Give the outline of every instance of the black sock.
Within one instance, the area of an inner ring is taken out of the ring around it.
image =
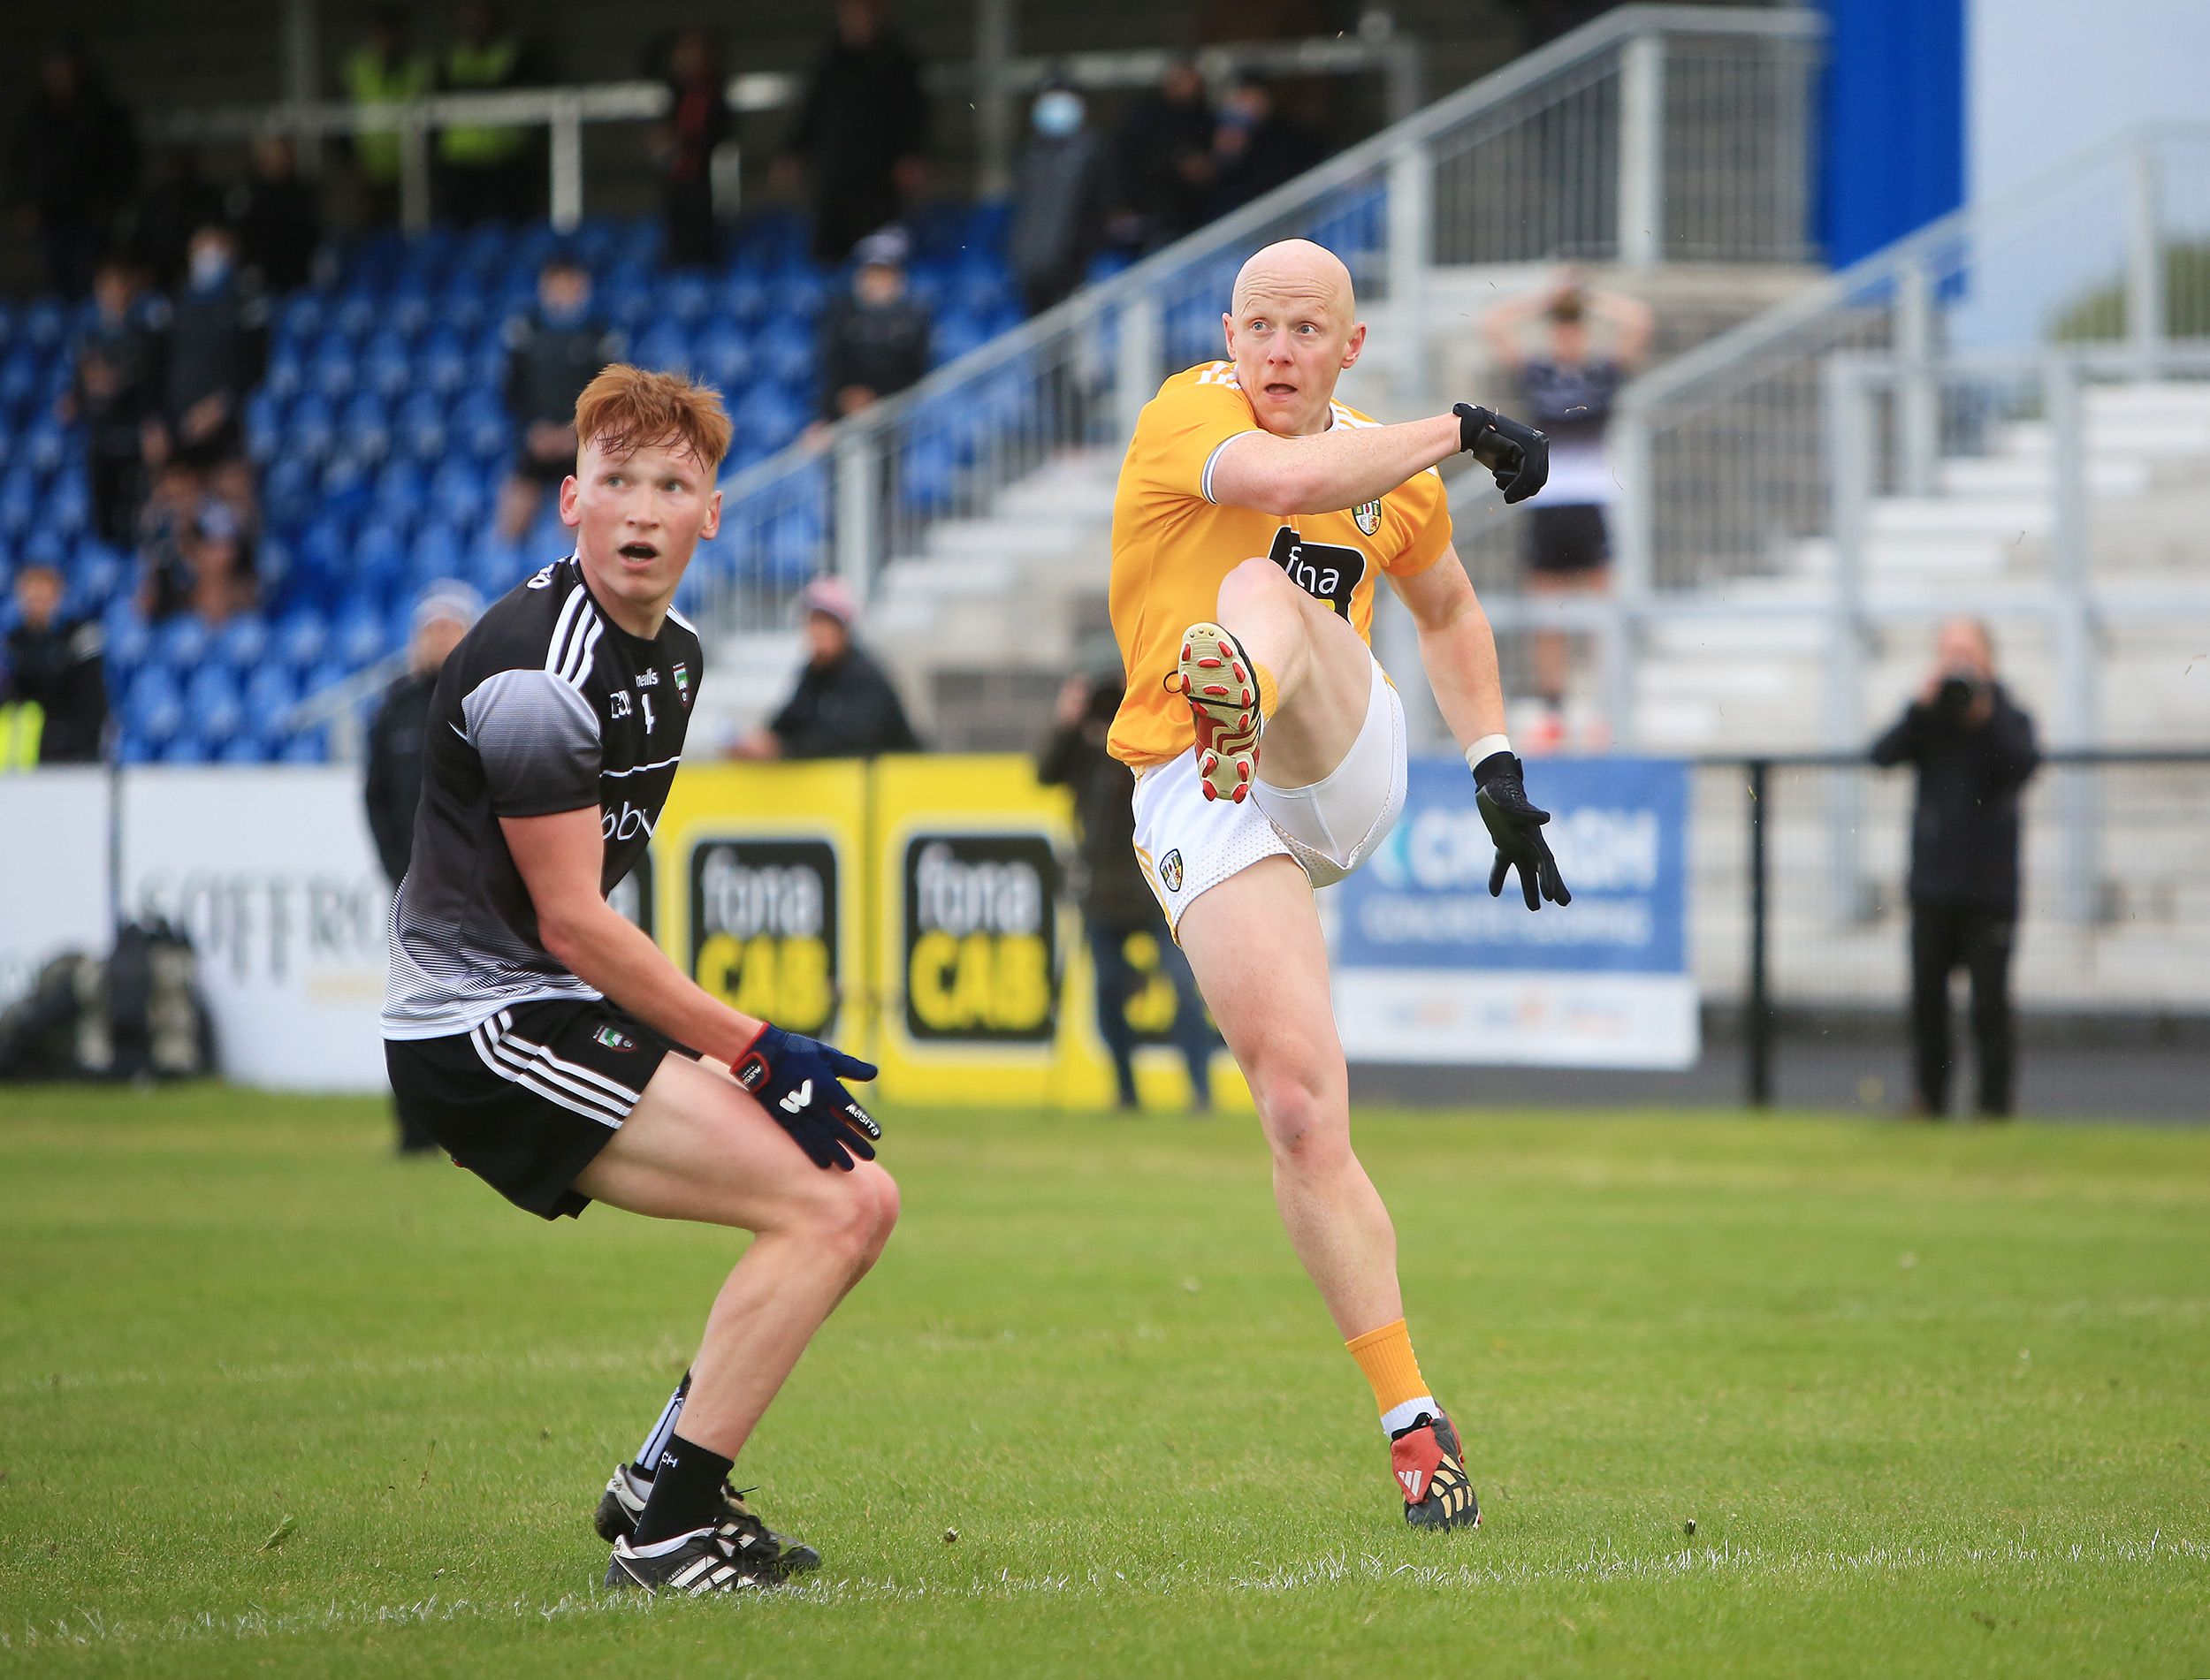
[[[661,1455],[644,1509],[640,1515],[631,1544],[643,1547],[712,1524],[718,1508],[721,1487],[733,1469],[733,1461],[698,1446],[677,1433],[670,1437]]]

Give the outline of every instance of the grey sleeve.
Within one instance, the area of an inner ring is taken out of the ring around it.
[[[497,815],[521,817],[545,815],[598,805],[601,756],[599,722],[590,703],[574,685],[543,669],[512,669],[495,673],[473,689],[461,702],[469,741],[483,761],[491,805]]]

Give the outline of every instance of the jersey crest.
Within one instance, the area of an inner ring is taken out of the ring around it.
[[[1353,510],[1353,516],[1359,531],[1368,536],[1376,535],[1381,524],[1382,503],[1379,498],[1360,505]]]

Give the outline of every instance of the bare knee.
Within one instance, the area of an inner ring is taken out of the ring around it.
[[[1238,615],[1286,591],[1298,593],[1279,565],[1262,555],[1245,559],[1231,570],[1219,587],[1218,609],[1223,619]]]
[[[1261,1065],[1250,1082],[1276,1169],[1320,1174],[1335,1169],[1352,1158],[1348,1135],[1347,1088],[1342,1075],[1305,1060],[1292,1058],[1272,1066]]]
[[[860,1257],[861,1270],[871,1268],[884,1249],[896,1224],[901,1208],[901,1196],[894,1178],[877,1164],[861,1166],[853,1175],[852,1190],[867,1209],[869,1237]]]

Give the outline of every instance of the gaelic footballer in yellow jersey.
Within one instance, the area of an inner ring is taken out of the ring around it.
[[[1570,901],[1507,741],[1494,639],[1454,548],[1438,463],[1464,450],[1490,469],[1510,503],[1539,491],[1547,470],[1543,434],[1482,407],[1388,426],[1334,401],[1336,383],[1366,345],[1347,270],[1322,247],[1294,239],[1262,248],[1243,266],[1223,323],[1227,357],[1172,376],[1140,414],[1116,497],[1110,607],[1129,683],[1109,745],[1133,770],[1137,855],[1255,1098],[1272,1156],[1276,1197],[1292,1243],[1375,1394],[1407,1524],[1439,1530],[1478,1525],[1479,1510],[1458,1433],[1422,1378],[1407,1334],[1390,1218],[1350,1145],[1347,1087],[1313,891],[1355,870],[1388,832],[1406,799],[1406,734],[1402,702],[1369,650],[1375,592],[1385,578],[1415,620],[1425,673],[1476,780],[1476,801],[1497,844],[1492,893],[1517,869],[1528,908]]]

